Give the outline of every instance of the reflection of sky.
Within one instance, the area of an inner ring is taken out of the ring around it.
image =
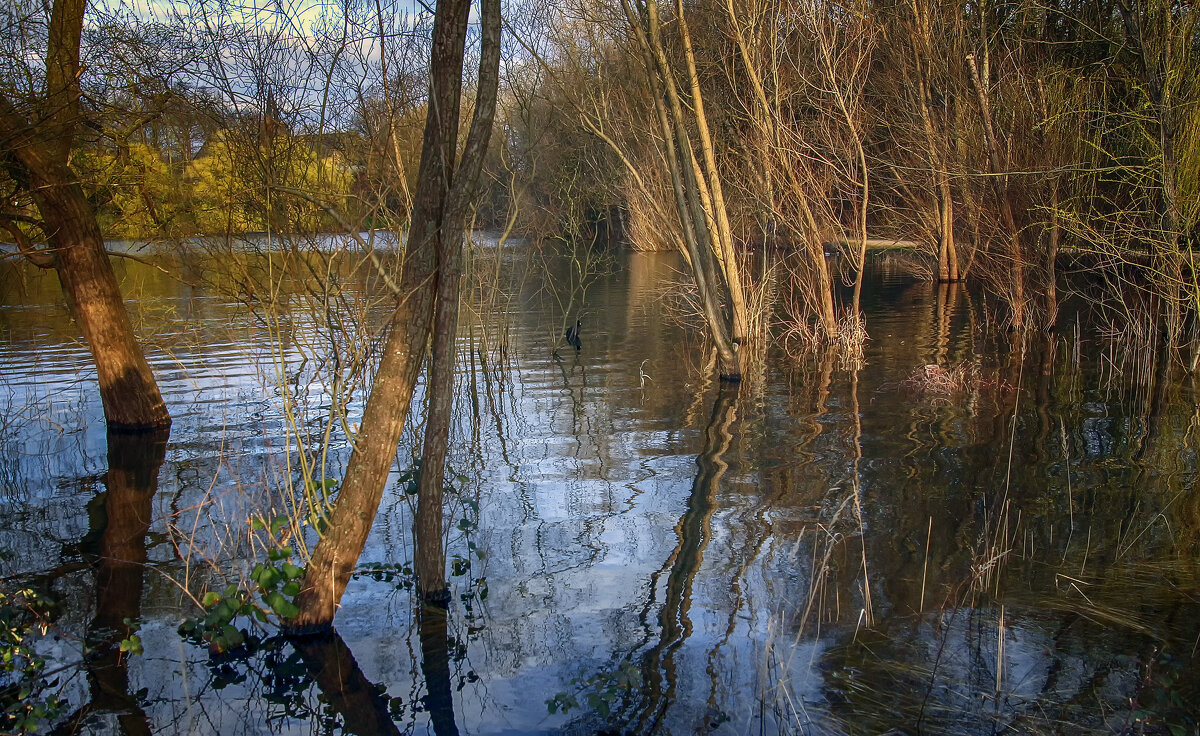
[[[973,708],[994,684],[998,617],[993,609],[940,609],[947,590],[962,582],[954,565],[979,530],[969,524],[991,477],[966,465],[973,452],[995,457],[989,406],[1010,406],[982,392],[973,412],[917,401],[893,388],[909,369],[927,363],[928,335],[873,346],[858,398],[865,454],[861,482],[879,628],[890,637],[854,650],[861,599],[856,525],[830,518],[849,491],[852,406],[846,371],[835,370],[822,390],[822,371],[784,362],[773,364],[761,386],[745,385],[734,436],[682,617],[691,631],[660,657],[675,673],[675,693],[664,719],[678,733],[720,720],[717,732],[842,731],[839,720],[901,727],[919,689],[887,667],[905,667],[923,676],[942,651],[937,708]],[[456,486],[480,503],[471,574],[454,578],[454,635],[466,644],[465,658],[451,666],[459,726],[469,733],[586,732],[600,721],[549,716],[544,701],[646,656],[661,644],[661,614],[712,406],[712,390],[684,367],[683,335],[666,319],[661,293],[647,287],[675,266],[668,257],[637,255],[624,259],[628,272],[599,279],[584,304],[583,350],[549,351],[565,319],[553,295],[567,277],[562,263],[536,278],[513,277],[512,301],[463,314],[453,472]],[[146,687],[154,723],[163,731],[309,733],[312,725],[282,717],[264,701],[262,679],[214,689],[204,653],[181,643],[174,629],[186,607],[167,576],[240,577],[251,562],[234,543],[249,514],[284,496],[286,483],[296,479],[295,442],[285,442],[284,396],[298,400],[306,438],[321,438],[332,387],[326,327],[304,309],[302,281],[287,284],[286,330],[277,332],[233,299],[159,280],[129,264],[122,267],[131,306],[175,421],[155,503],[143,610],[145,655],[132,661],[132,689]],[[5,570],[34,572],[56,563],[90,528],[85,505],[102,490],[106,448],[92,370],[54,294],[52,277],[35,275],[21,298],[5,290],[0,368],[7,399],[0,547],[14,555]],[[1039,710],[1052,668],[1054,692],[1076,699],[1098,669],[1138,650],[1100,628],[1063,627],[1036,599],[1009,603],[1002,721]],[[336,623],[368,678],[399,698],[421,692],[419,655],[408,593],[395,585],[360,577],[351,583]],[[1032,459],[1045,448],[1021,443],[1010,498],[1039,514],[1029,528],[1042,544],[1066,545],[1058,514],[1041,512],[1045,497],[1065,499],[1061,465]],[[1077,453],[1091,457],[1093,437],[1112,437],[1094,467],[1075,456],[1075,494],[1087,483],[1102,513],[1130,482],[1104,463],[1124,425],[1093,423],[1118,405],[1080,406],[1079,426],[1067,428]],[[387,489],[362,564],[411,563],[410,502],[393,481]],[[472,422],[469,335],[477,348],[487,329],[493,370],[500,359],[495,315],[513,318],[504,342],[510,370],[473,376],[481,394],[478,440]],[[839,537],[826,596],[816,615],[823,637],[795,631],[812,585],[814,560],[831,534]],[[1081,525],[1073,537],[1096,559],[1111,519],[1091,511],[1095,538]],[[186,571],[173,550],[184,538],[220,562],[217,576],[197,560]],[[872,322],[882,331],[921,330],[918,313],[892,310]],[[1123,698],[1136,678],[1136,667],[1113,666],[1106,697]],[[90,601],[91,577],[82,572],[64,576],[55,589]],[[933,539],[925,613],[916,614],[928,532]],[[347,447],[335,426],[329,475],[339,477]],[[469,616],[462,598],[482,576],[490,591]],[[1018,573],[1020,586],[1063,604],[1056,591]],[[74,605],[60,625],[77,632],[90,614]],[[451,528],[449,554],[467,555],[467,538]],[[450,526],[471,513],[451,497]],[[411,431],[400,451],[402,466],[411,455]],[[876,702],[897,680],[907,689]],[[643,391],[637,366],[654,378]],[[497,250],[489,245],[478,256],[484,264]],[[347,420],[358,422],[357,400]]]

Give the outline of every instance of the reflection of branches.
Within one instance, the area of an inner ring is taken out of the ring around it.
[[[692,602],[692,587],[703,562],[704,553],[711,538],[711,518],[716,509],[720,482],[729,466],[723,458],[734,438],[730,428],[737,415],[737,388],[722,382],[696,463],[698,467],[685,513],[676,528],[679,540],[671,556],[664,601],[658,617],[660,629],[659,641],[644,655],[642,666],[645,681],[644,700],[638,720],[638,732],[649,732],[662,719],[674,696],[677,675],[674,656],[692,634],[692,624],[689,614]]]
[[[620,720],[624,723],[638,722],[636,733],[653,733],[673,701],[677,678],[675,655],[692,634],[691,608],[694,582],[702,566],[705,551],[712,536],[711,519],[717,508],[717,494],[728,465],[724,458],[734,440],[731,427],[737,416],[738,384],[721,382],[710,420],[704,431],[702,448],[695,461],[698,467],[685,513],[676,528],[679,541],[662,568],[654,573],[648,587],[649,596],[639,617],[647,630],[646,638],[622,661],[589,677],[578,677],[574,683],[586,693],[561,692],[548,702],[551,712],[579,707],[581,695],[586,694],[587,703],[603,714],[613,713],[618,701],[624,700],[625,711]],[[660,576],[665,572],[667,576],[665,599],[658,613],[659,635],[655,644],[642,651],[650,638],[649,621]]]
[[[324,698],[342,718],[346,733],[376,736],[400,733],[393,720],[389,699],[363,674],[352,653],[338,634],[332,629],[318,636],[294,639],[292,643],[304,663],[308,675],[317,686]]]

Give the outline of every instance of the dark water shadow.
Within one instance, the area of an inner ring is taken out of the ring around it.
[[[122,734],[150,734],[151,728],[139,694],[130,692],[129,654],[121,651],[121,642],[135,634],[140,617],[147,562],[147,534],[151,525],[153,498],[158,488],[158,475],[165,458],[169,429],[145,434],[108,433],[109,467],[104,480],[105,492],[91,503],[91,528],[84,545],[86,553],[94,554],[96,582],[95,614],[87,628],[85,639],[89,652],[85,665],[89,696],[88,702],[60,722],[54,733],[67,734],[85,731],[89,720],[100,714],[115,714]]]
[[[292,645],[299,654],[309,677],[335,712],[342,717],[343,732],[366,736],[389,736],[400,733],[392,717],[389,700],[381,689],[366,678],[349,648],[333,629],[320,635],[292,640]]]
[[[387,695],[386,689],[370,681],[361,670],[352,652],[336,631],[332,629],[318,636],[298,637],[288,640],[300,658],[306,675],[293,689],[304,689],[310,683],[316,686],[322,698],[340,718],[342,731],[360,736],[392,736],[402,733],[396,722],[405,718],[406,704]],[[418,617],[418,630],[421,646],[421,668],[427,692],[410,710],[427,712],[435,736],[457,736],[459,732],[455,720],[447,609],[435,602],[423,604]]]
[[[201,689],[220,689],[236,684],[245,692],[263,693],[263,699],[273,704],[273,712],[247,716],[268,732],[290,732],[297,722],[308,722],[313,728],[363,736],[394,736],[421,731],[416,715],[425,712],[434,736],[457,736],[451,675],[451,652],[446,609],[430,604],[421,614],[417,624],[422,648],[421,672],[425,681],[425,694],[418,699],[415,691],[403,696],[389,696],[387,687],[366,677],[351,649],[334,628],[310,636],[274,636],[264,639],[249,635],[244,643],[226,653],[211,655],[208,664],[212,679]]]
[[[458,736],[459,732],[455,720],[450,664],[450,642],[448,634],[448,612],[446,607],[439,602],[427,602],[422,605],[419,615],[419,633],[422,657],[422,671],[426,686],[426,695],[423,699],[423,704],[430,716],[435,736]]]

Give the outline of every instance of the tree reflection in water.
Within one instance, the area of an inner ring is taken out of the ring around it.
[[[87,629],[85,641],[90,652],[85,663],[90,700],[58,725],[58,733],[75,733],[84,729],[89,720],[102,714],[115,714],[122,734],[150,734],[151,728],[139,696],[129,692],[128,655],[121,650],[121,642],[134,637],[141,612],[147,557],[146,537],[152,518],[152,502],[158,487],[158,475],[165,458],[169,428],[147,433],[108,432],[108,469],[105,478],[105,493],[93,504],[92,527],[87,539],[98,538],[95,567],[96,579],[96,612]]]
[[[309,722],[316,729],[366,736],[385,736],[412,732],[415,724],[427,721],[435,736],[457,736],[451,669],[455,651],[449,632],[447,610],[431,603],[417,616],[418,634],[421,642],[424,695],[414,691],[405,696],[390,696],[387,687],[369,680],[343,638],[333,629],[318,635],[299,637],[276,636],[264,639],[248,635],[244,644],[226,653],[209,655],[210,686],[217,690],[236,683],[271,704],[262,724],[270,731],[286,732],[297,722]]]
[[[631,652],[611,669],[578,679],[576,691],[559,693],[549,704],[552,711],[569,711],[585,702],[592,712],[583,718],[632,728],[631,733],[657,733],[662,729],[669,709],[675,699],[680,673],[675,657],[694,631],[690,614],[693,598],[693,586],[704,560],[705,551],[712,536],[711,520],[717,508],[721,480],[729,467],[724,457],[735,439],[731,428],[737,417],[739,383],[721,382],[703,438],[703,445],[696,459],[697,468],[685,510],[676,527],[677,543],[664,564],[652,577],[649,596],[641,613],[642,626],[649,633],[660,579],[666,573],[664,599],[657,612],[657,636],[649,635]],[[727,718],[721,712],[709,712],[709,726],[716,727]]]

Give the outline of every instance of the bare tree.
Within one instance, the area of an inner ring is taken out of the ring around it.
[[[651,82],[651,92],[665,152],[688,259],[695,279],[705,320],[717,350],[721,378],[734,381],[740,380],[742,369],[738,355],[747,322],[744,298],[741,294],[740,273],[730,240],[723,240],[722,232],[728,231],[723,195],[714,200],[713,191],[720,192],[718,176],[713,162],[712,139],[704,119],[704,103],[700,96],[694,61],[688,53],[687,78],[693,94],[688,106],[696,120],[698,145],[707,164],[702,168],[696,154],[673,67],[665,51],[656,1],[621,0],[628,22],[638,41]],[[676,15],[683,37],[688,37],[681,2]],[[723,296],[730,312],[724,313]]]

